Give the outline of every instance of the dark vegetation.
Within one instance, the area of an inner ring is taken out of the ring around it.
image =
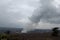
[[[59,32],[58,27],[52,29],[53,33],[52,31],[52,36],[60,36],[58,34]]]
[[[32,32],[28,33],[30,32],[26,33],[15,33],[11,34],[10,32],[12,31],[7,30],[7,31],[1,34],[0,35],[0,40],[4,39],[5,40],[60,40],[60,34],[58,28],[56,28],[58,27],[54,28],[53,27],[52,32],[46,32],[42,33],[38,32]]]

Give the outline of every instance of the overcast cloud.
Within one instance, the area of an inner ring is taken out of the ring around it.
[[[56,26],[59,27],[60,26],[60,3],[59,3],[59,0],[0,0],[0,25],[1,27],[19,27],[19,28],[25,28],[25,25],[28,24],[29,22],[31,23],[28,25],[35,24],[36,27],[35,28],[52,28],[52,27],[56,27]],[[32,28],[29,26],[28,28]],[[36,25],[37,25],[37,26]],[[34,27],[33,27],[34,28]]]

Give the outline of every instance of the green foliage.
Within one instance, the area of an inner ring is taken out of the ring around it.
[[[0,34],[0,40],[6,40],[8,37],[8,35],[3,33],[4,34]]]

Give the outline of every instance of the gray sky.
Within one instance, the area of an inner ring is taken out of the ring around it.
[[[59,27],[60,25],[60,2],[59,4],[60,1],[58,0],[0,0],[0,26],[3,27],[17,27],[22,28],[20,27],[25,28],[26,28],[26,24],[27,26],[29,22],[30,24],[31,25],[32,23],[35,24],[36,27],[32,27],[34,28],[38,28],[41,29],[39,28],[47,29],[45,28]],[[29,29],[30,27],[30,26],[28,27]],[[37,26],[36,25],[37,23]]]

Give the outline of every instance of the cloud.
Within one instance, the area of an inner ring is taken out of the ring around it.
[[[44,10],[42,14],[43,14],[42,20],[46,22],[47,22],[55,24],[60,24],[60,23],[59,19],[60,20],[59,16],[60,18],[60,13],[57,11],[60,9],[58,9],[53,5],[52,4],[53,1],[49,2],[51,1],[48,2],[46,1],[47,4],[44,6],[44,4],[46,3],[42,4],[44,8],[42,9]]]
[[[47,26],[46,28],[48,27],[49,29],[51,24],[51,28],[53,26],[55,27],[55,26],[58,26],[57,24],[60,24],[60,7],[59,6],[60,4],[59,4],[59,1],[56,1],[56,0],[0,0],[0,26],[3,26],[3,27],[6,26],[6,27],[10,27],[11,26],[11,27],[23,27],[23,28],[31,28],[30,26],[29,27],[25,27],[26,25],[28,26],[28,25],[31,25],[32,26],[33,23],[33,28],[32,29],[36,28],[37,26],[40,26],[38,28],[40,28],[40,27],[43,28],[43,26],[42,25],[44,25]],[[34,25],[36,26],[34,27]],[[49,25],[47,26],[47,25]],[[41,23],[42,22],[42,23]],[[40,24],[39,23],[40,23]],[[46,24],[45,24],[46,23]],[[28,24],[28,25],[27,24]],[[54,24],[54,25],[53,25]],[[48,26],[49,26],[49,27]],[[30,30],[30,29],[29,30]]]
[[[30,5],[30,3],[38,3],[35,0],[32,1],[32,0],[0,0],[0,25],[1,27],[14,27],[15,26],[15,27],[19,27],[19,26],[22,27],[26,23],[20,22],[22,19],[24,19],[23,21],[25,20],[25,21],[27,21],[27,18],[31,16],[35,8],[39,6],[36,6],[37,4],[35,5],[32,4]],[[36,6],[36,7],[35,7]]]
[[[60,12],[57,12],[60,10],[56,8],[57,7],[52,4],[54,1],[50,0],[44,0],[46,1],[42,0],[40,1],[41,3],[41,7],[35,10],[35,11],[31,18],[31,21],[36,23],[41,22],[39,21],[46,22],[56,24],[60,24]]]

